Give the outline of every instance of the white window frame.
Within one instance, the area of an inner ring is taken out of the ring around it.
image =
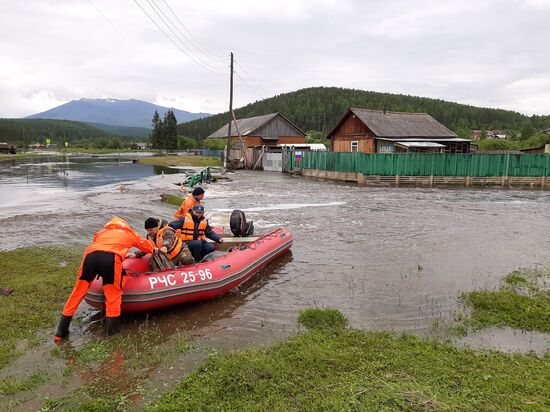
[[[358,152],[359,141],[351,141],[351,147],[350,151],[353,152]],[[356,150],[354,150],[354,145],[355,147]]]

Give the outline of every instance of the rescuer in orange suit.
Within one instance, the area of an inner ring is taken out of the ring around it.
[[[194,206],[199,205],[203,205],[203,200],[205,192],[203,188],[198,186],[193,189],[191,194],[189,195],[176,212],[172,220],[177,220],[184,217],[188,213],[192,210]]]
[[[91,245],[87,247],[79,270],[78,277],[74,288],[64,307],[63,312],[54,340],[59,341],[67,337],[69,333],[69,326],[73,316],[82,300],[86,294],[92,281],[98,276],[102,277],[106,304],[106,335],[110,336],[118,332],[120,328],[120,320],[123,279],[124,271],[122,267],[122,263],[131,247],[135,247],[146,253],[157,253],[158,249],[132,229],[123,218],[114,217],[105,225],[103,229],[95,234]]]

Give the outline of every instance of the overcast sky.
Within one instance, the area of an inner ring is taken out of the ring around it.
[[[550,114],[550,0],[387,0],[383,1],[359,0],[208,0],[192,1],[170,0],[92,0],[20,1],[0,0],[0,117],[19,117],[45,110],[73,99],[94,98],[140,99],[185,110],[215,113],[228,109],[229,51],[236,53],[235,107],[241,106],[258,99],[310,86],[336,86],[431,97],[475,105],[511,109],[527,114]],[[177,47],[149,20],[138,4],[156,20]],[[151,6],[166,20],[163,24]],[[168,3],[179,20],[167,8]],[[168,26],[179,36],[178,40]]]

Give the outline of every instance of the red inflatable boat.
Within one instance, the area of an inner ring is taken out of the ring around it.
[[[226,252],[216,251],[212,259],[195,265],[179,267],[175,270],[167,270],[159,272],[149,272],[148,255],[143,258],[129,258],[124,261],[123,266],[127,273],[123,289],[122,312],[136,312],[152,310],[193,301],[210,299],[220,295],[236,287],[245,281],[277,257],[284,253],[292,246],[293,235],[285,229],[280,228],[270,233],[245,243],[238,243],[239,238],[223,238],[228,241],[223,245],[238,244]],[[102,279],[97,277],[92,283],[85,299],[87,303],[98,309],[104,309],[104,299]]]

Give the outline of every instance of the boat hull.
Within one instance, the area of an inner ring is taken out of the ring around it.
[[[292,234],[285,229],[280,228],[239,248],[231,249],[227,254],[206,262],[180,267],[175,270],[167,270],[159,272],[143,273],[148,270],[148,260],[143,258],[130,258],[125,260],[123,264],[127,274],[124,278],[122,305],[122,312],[140,312],[153,310],[194,301],[211,299],[223,294],[240,285],[276,258],[290,249],[293,239]],[[96,278],[92,283],[85,297],[86,302],[97,309],[104,310],[105,306],[102,278]]]

